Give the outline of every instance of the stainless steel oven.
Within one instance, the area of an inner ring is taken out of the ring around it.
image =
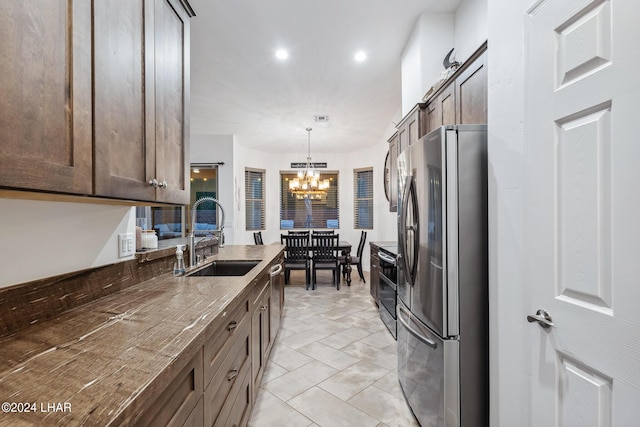
[[[380,266],[378,288],[379,308],[380,316],[383,321],[395,339],[397,336],[397,330],[396,323],[397,317],[396,313],[397,299],[397,270],[396,255],[391,252],[380,247],[378,254]]]

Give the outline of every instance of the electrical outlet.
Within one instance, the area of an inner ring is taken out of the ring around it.
[[[133,233],[124,233],[118,235],[118,257],[121,258],[134,255],[135,252],[134,239]]]

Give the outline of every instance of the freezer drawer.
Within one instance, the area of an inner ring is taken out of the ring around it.
[[[400,300],[397,309],[398,375],[400,384],[406,399],[414,414],[422,427],[443,427],[460,426],[459,359],[459,342],[454,339],[444,340],[431,331],[411,314]]]

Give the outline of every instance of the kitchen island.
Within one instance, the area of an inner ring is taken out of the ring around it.
[[[246,422],[268,352],[277,328],[277,323],[271,329],[270,314],[282,301],[281,295],[272,295],[269,273],[274,265],[282,263],[283,245],[265,245],[261,246],[226,246],[206,262],[221,260],[261,260],[256,266],[243,276],[183,276],[163,275],[68,311],[54,319],[37,323],[0,339],[0,395],[4,403],[0,418],[0,425],[154,425],[171,423],[201,425],[212,420],[237,419],[241,425]],[[224,381],[229,397],[219,395],[217,381]],[[243,407],[236,399],[241,396],[246,395]],[[234,359],[241,360],[235,367]]]

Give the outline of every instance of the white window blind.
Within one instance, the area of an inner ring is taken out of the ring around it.
[[[320,178],[322,180],[326,178],[330,180],[330,186],[327,194],[318,199],[301,199],[292,194],[289,190],[289,181],[297,176],[295,172],[281,172],[280,199],[280,229],[314,229],[339,228],[339,197],[338,172],[322,172]]]
[[[367,168],[363,169],[354,169],[354,228],[359,229],[373,229],[373,168]]]
[[[265,170],[245,168],[245,204],[246,230],[265,230]]]

